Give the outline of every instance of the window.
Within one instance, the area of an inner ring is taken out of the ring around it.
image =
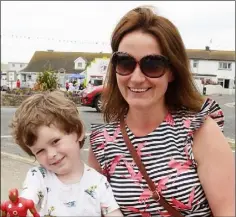
[[[197,68],[198,66],[198,60],[193,60],[193,68]]]
[[[13,62],[12,67],[15,67],[15,64]]]
[[[225,70],[223,69],[230,70],[231,70],[232,64],[233,63],[225,62],[219,62],[219,69],[223,70],[221,69]]]
[[[23,67],[22,63],[21,65],[20,63],[20,67]]]
[[[82,67],[82,63],[80,62],[77,64],[78,68],[81,68]]]
[[[101,68],[102,73],[103,72],[106,71],[107,67],[108,66],[103,65]]]
[[[26,74],[23,74],[23,77],[22,82],[26,82]]]
[[[223,88],[224,86],[224,79],[218,79],[218,84],[222,86]]]

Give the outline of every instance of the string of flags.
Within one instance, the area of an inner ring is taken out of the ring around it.
[[[98,45],[109,46],[111,45],[107,42],[103,41],[98,41],[80,40],[62,39],[57,38],[53,37],[49,37],[35,36],[22,35],[10,34],[0,34],[1,38],[5,37],[9,38],[18,39],[35,40],[44,40],[57,42],[62,43],[80,44],[93,45]]]

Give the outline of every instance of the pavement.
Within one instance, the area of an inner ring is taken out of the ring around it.
[[[38,163],[34,161],[34,158],[27,157],[23,157],[19,155],[7,153],[8,152],[1,152],[1,201],[9,200],[8,199],[8,193],[9,189],[14,188],[16,188],[20,191],[28,170],[32,167],[38,165]],[[83,161],[87,163],[87,159],[88,153],[87,149],[81,151],[81,156]]]
[[[20,190],[22,184],[26,175],[27,171],[34,165],[33,160],[31,163],[26,161],[26,160],[14,158],[13,157],[9,155],[10,156],[1,153],[1,201],[7,200],[8,198],[8,190],[12,188],[17,188]]]

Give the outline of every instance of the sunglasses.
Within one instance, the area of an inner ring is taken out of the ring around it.
[[[155,55],[157,54],[144,56],[140,61],[138,61],[132,56],[127,53],[118,51],[118,52],[113,53],[112,57],[111,62],[117,74],[124,76],[130,75],[135,69],[138,63],[138,66],[139,64],[141,70],[144,75],[150,78],[158,78],[164,75],[166,71],[165,69],[169,67],[170,63],[167,57],[160,55]]]

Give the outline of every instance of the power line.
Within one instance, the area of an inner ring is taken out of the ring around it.
[[[25,35],[11,34],[6,34],[4,33],[0,35],[2,39],[3,38],[10,38],[20,40],[43,40],[62,43],[78,44],[85,45],[96,45],[109,46],[111,45],[107,42],[103,41],[97,41],[85,40],[81,40],[65,39],[53,37],[34,36]]]

